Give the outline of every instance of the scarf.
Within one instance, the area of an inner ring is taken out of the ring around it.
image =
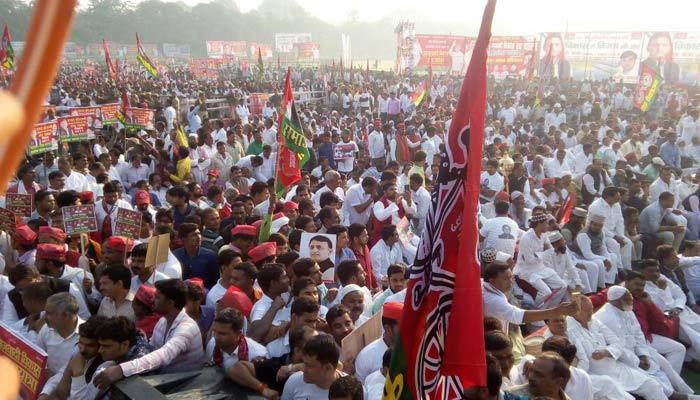
[[[407,141],[407,139],[404,135],[400,135],[396,134],[395,137],[397,144],[396,154],[396,158],[400,165],[402,165],[407,162],[411,161],[410,152]]]
[[[239,338],[239,342],[237,347],[238,351],[238,359],[241,361],[248,361],[249,355],[248,347],[246,339],[244,335],[240,333]],[[216,345],[213,352],[213,360],[216,365],[223,368],[224,360],[223,353],[221,349]]]
[[[102,223],[101,232],[102,238],[106,240],[108,238],[112,236],[111,213],[116,208],[116,204],[112,206],[108,209],[107,203],[103,199],[102,206],[106,214],[106,216]]]

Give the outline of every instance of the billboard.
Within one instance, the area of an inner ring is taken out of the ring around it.
[[[181,45],[170,43],[163,43],[163,54],[165,57],[178,58],[190,58],[190,45]]]
[[[293,50],[294,56],[298,62],[303,63],[318,63],[320,60],[320,47],[319,43],[309,42],[307,43],[298,43],[294,44]]]
[[[508,76],[527,76],[529,69],[532,65],[531,60],[533,57],[533,49],[535,49],[534,55],[537,55],[537,41],[535,37],[519,36],[495,36],[491,38],[488,50],[487,71],[498,79],[504,78]],[[461,73],[467,73],[465,68]],[[470,41],[470,48],[474,41]],[[467,60],[464,67],[468,66]]]
[[[404,68],[413,64],[411,68],[414,71],[426,71],[431,64],[434,71],[461,71],[466,68],[471,54],[468,37],[464,36],[438,35],[415,35],[415,40],[410,49],[412,53],[405,64]]]
[[[250,59],[257,61],[258,55],[258,48],[260,51],[260,53],[264,61],[271,61],[273,58],[273,46],[270,44],[254,42],[250,42],[248,45],[249,51],[249,55]]]
[[[311,34],[309,33],[275,33],[275,51],[281,53],[292,53],[294,50],[294,44],[301,43],[307,43],[312,41]]]

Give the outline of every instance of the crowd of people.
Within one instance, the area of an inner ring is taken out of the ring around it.
[[[275,181],[279,131],[282,71],[269,71],[262,80],[223,70],[219,79],[198,80],[185,68],[172,68],[165,79],[151,79],[127,69],[118,88],[103,74],[86,73],[76,66],[62,66],[49,102],[59,108],[89,106],[119,101],[122,89],[128,93],[132,106],[156,109],[154,130],[129,130],[114,124],[95,131],[95,138],[24,159],[8,192],[32,195],[32,211],[14,231],[1,233],[0,320],[48,354],[49,378],[42,390],[42,398],[102,399],[122,379],[141,374],[195,371],[206,365],[221,369],[230,381],[270,399],[380,399],[401,319],[409,272],[431,205],[431,194],[461,83],[459,77],[433,76],[424,100],[416,106],[410,96],[424,77],[404,78],[381,72],[332,71],[317,68],[293,71],[292,79],[310,158],[303,168],[300,180],[277,195]],[[700,157],[699,99],[664,87],[648,114],[632,110],[632,89],[611,81],[550,82],[544,97],[535,102],[536,88],[523,79],[490,80],[478,220],[479,226],[488,386],[466,388],[466,399],[698,399],[680,376],[682,368],[700,369],[700,194],[696,172]],[[97,232],[66,235],[62,208],[94,203]],[[381,314],[382,335],[352,356],[343,351],[343,339],[376,314]],[[120,207],[143,213],[138,238],[113,235]],[[327,263],[314,255],[325,247],[322,238],[301,249],[303,233],[334,235],[336,245]],[[169,233],[167,262],[147,262],[148,241]],[[273,93],[259,114],[249,111],[250,93]],[[208,110],[211,98],[225,98],[230,107]],[[260,231],[266,216],[271,220],[269,234]],[[188,133],[186,143],[177,132],[181,129]]]

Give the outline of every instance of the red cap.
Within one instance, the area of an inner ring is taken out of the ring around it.
[[[260,228],[263,222],[263,220],[261,219],[256,221],[251,225],[256,229],[256,230]]]
[[[144,190],[138,190],[135,194],[135,202],[137,205],[142,204],[150,204],[150,196],[148,192]]]
[[[382,312],[382,317],[398,321],[401,320],[404,304],[401,302],[393,301],[383,303]]]
[[[248,318],[252,309],[253,305],[251,301],[247,295],[234,285],[231,285],[222,297],[218,302],[221,304],[222,308],[232,308],[237,310]]]
[[[36,232],[35,232],[30,228],[26,225],[16,227],[16,233],[13,235],[13,239],[23,245],[29,245],[33,244],[36,240],[38,236]]]
[[[248,254],[252,261],[256,263],[266,258],[276,255],[277,246],[275,242],[265,242],[249,250]]]
[[[85,191],[80,193],[80,197],[81,203],[88,203],[92,201],[93,201],[94,195],[94,193],[90,191]]]
[[[541,181],[541,183],[543,186],[549,184],[554,184],[556,183],[556,179],[552,177],[548,178],[543,178]]]
[[[37,245],[36,258],[48,260],[64,260],[66,252],[65,245],[61,244],[41,243]]]
[[[121,236],[111,236],[107,241],[105,247],[115,251],[124,252],[127,245],[128,245],[128,251],[131,251],[134,243],[131,239]]]
[[[280,213],[273,214],[272,219],[273,221],[283,217],[286,217],[284,213],[282,212],[278,212]]]
[[[39,243],[47,243],[50,241],[56,241],[60,243],[64,243],[66,239],[67,235],[62,229],[48,226],[43,226],[39,228]]]
[[[209,169],[207,174],[209,175],[207,176],[217,177],[219,176],[219,172],[218,169]]]
[[[254,226],[248,225],[238,225],[231,229],[231,236],[240,235],[245,235],[255,237],[257,234],[257,230]]]
[[[624,155],[624,156],[627,161],[632,160],[630,159],[636,158],[636,153],[634,152],[630,152]]]
[[[154,306],[154,300],[156,289],[153,287],[145,284],[141,284],[136,293],[134,297],[139,300],[145,305],[151,308]]]
[[[496,196],[496,200],[510,201],[510,196],[507,192],[503,191],[499,191]]]
[[[203,291],[205,290],[203,281],[201,278],[197,277],[193,277],[186,280],[184,281],[187,282],[191,282],[195,284],[200,287]]]
[[[284,203],[283,208],[284,211],[293,210],[298,210],[298,205],[296,202],[290,201],[288,201]]]

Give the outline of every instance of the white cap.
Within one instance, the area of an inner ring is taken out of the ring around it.
[[[554,106],[554,108],[561,108],[561,104],[559,103],[555,103]]]
[[[610,287],[607,292],[607,297],[608,301],[614,301],[619,299],[625,295],[625,293],[629,293],[627,288],[620,286],[616,285]]]
[[[665,164],[662,158],[658,157],[653,157],[652,160],[652,164],[661,166],[665,165]]]

